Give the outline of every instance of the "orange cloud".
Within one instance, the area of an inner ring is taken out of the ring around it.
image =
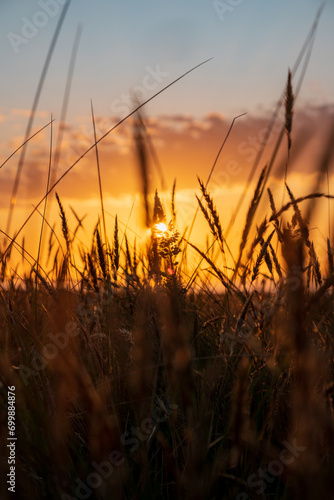
[[[145,119],[146,125],[160,165],[156,166],[156,160],[150,156],[150,187],[152,193],[156,188],[161,189],[159,169],[160,167],[170,188],[175,177],[179,189],[197,189],[197,174],[205,181],[208,176],[219,149],[231,124],[223,115],[216,113],[209,113],[201,121],[189,115],[165,115]],[[267,116],[250,116],[246,115],[235,122],[234,127],[218,161],[210,182],[210,190],[221,189],[228,190],[237,185],[244,186],[265,133],[268,122]],[[122,196],[139,191],[141,186],[137,170],[135,149],[132,136],[132,122],[128,121],[116,129],[98,144],[99,155],[104,195],[109,196]],[[316,167],[318,158],[323,148],[324,137],[334,117],[334,106],[308,108],[295,113],[293,125],[293,137],[290,173],[295,172],[311,175]],[[30,144],[27,151],[27,158],[23,169],[20,189],[21,197],[35,201],[42,197],[45,191],[49,160],[49,139],[47,133]],[[98,195],[98,183],[95,151],[94,149],[74,167],[57,188],[62,192],[63,196],[80,199],[90,198]],[[57,168],[57,178],[87,150],[94,142],[91,123],[77,128],[66,125],[59,164]],[[3,190],[6,194],[10,192],[16,169],[14,158],[1,172]],[[273,179],[281,179],[286,157],[286,141],[283,140],[276,166],[272,172]],[[278,133],[283,124],[282,116],[268,145],[259,166],[259,171],[270,158]],[[117,122],[115,118],[96,117],[97,133],[99,138]]]

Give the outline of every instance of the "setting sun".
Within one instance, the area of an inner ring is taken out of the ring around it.
[[[166,224],[164,223],[157,223],[159,224],[155,224],[155,230],[160,233],[164,233],[167,232],[168,229]],[[163,234],[158,234],[158,237],[161,237],[162,235]]]

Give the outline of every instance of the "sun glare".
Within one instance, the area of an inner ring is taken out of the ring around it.
[[[155,228],[157,232],[161,233],[165,233],[168,229],[166,224],[164,223],[157,223],[156,225],[155,223]],[[162,234],[159,235],[162,236]]]

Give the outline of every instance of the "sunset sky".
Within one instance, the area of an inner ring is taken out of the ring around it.
[[[159,158],[165,181],[163,186],[157,168],[152,164],[151,190],[169,191],[176,177],[179,224],[183,227],[190,224],[195,209],[194,190],[198,191],[196,174],[205,180],[234,115],[248,113],[237,120],[209,187],[227,226],[236,202],[243,189],[266,126],[286,83],[288,68],[294,66],[321,2],[314,0],[275,0],[268,2],[258,0],[202,1],[196,0],[123,2],[71,0],[46,77],[33,126],[33,133],[54,117],[53,145],[56,140],[70,57],[78,26],[82,28],[66,120],[66,125],[57,177],[79,157],[93,142],[90,105],[93,101],[98,138],[134,108],[132,97],[136,92],[139,102],[146,100],[189,69],[207,59],[214,58],[150,102],[143,110],[149,133]],[[0,165],[22,142],[44,62],[65,0],[0,0],[1,65],[0,124]],[[294,122],[295,144],[303,144],[303,148],[296,148],[288,180],[297,197],[308,193],[334,116],[334,68],[331,62],[334,43],[334,2],[328,1],[320,20],[311,58],[297,102]],[[131,124],[128,120],[99,144],[104,197],[110,226],[115,214],[134,231],[141,234],[140,187],[133,145]],[[50,126],[30,143],[26,153],[11,230],[11,235],[45,193],[50,145]],[[99,214],[99,193],[94,154],[88,154],[57,187],[66,209],[71,205],[81,216],[88,213],[87,224],[94,224]],[[2,230],[6,227],[8,208],[19,157],[17,153],[1,170],[1,188],[0,209]],[[276,194],[279,207],[283,193],[282,170],[277,162],[270,184]],[[36,215],[25,231],[32,248],[40,228],[40,216]],[[314,226],[316,231],[327,231],[327,214]],[[279,152],[283,163],[286,156],[286,141]],[[283,122],[282,112],[277,122],[276,133]],[[274,143],[272,138],[265,156],[269,155]],[[241,225],[246,214],[242,210],[239,220]],[[199,225],[194,239],[200,240]],[[136,206],[129,220],[132,203]],[[170,197],[162,195],[167,204]]]

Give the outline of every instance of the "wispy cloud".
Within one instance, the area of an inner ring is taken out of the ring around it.
[[[151,137],[169,188],[177,177],[178,189],[197,189],[197,175],[206,180],[218,151],[231,123],[220,113],[210,113],[200,120],[192,116],[179,114],[155,116],[146,120],[147,129]],[[236,122],[219,160],[210,184],[210,190],[221,188],[225,190],[245,183],[257,152],[260,147],[269,120],[267,116],[246,116]],[[99,149],[104,195],[109,196],[122,196],[140,190],[140,184],[137,178],[135,156],[133,144],[131,122],[126,122],[98,144]],[[310,107],[296,113],[294,122],[291,171],[311,175],[316,167],[316,161],[323,146],[324,134],[334,117],[334,105],[333,106]],[[20,187],[21,197],[37,201],[44,193],[47,175],[49,154],[49,134],[45,133],[29,145],[27,158]],[[64,196],[80,199],[94,197],[98,191],[95,157],[93,150],[66,176],[59,186]],[[93,133],[90,122],[77,128],[68,124],[65,131],[57,177],[61,175],[69,166],[93,144]],[[5,195],[3,199],[8,198],[15,173],[15,156],[2,172],[2,189]],[[97,116],[98,137],[102,136],[116,121]],[[263,157],[262,166],[271,154],[278,132],[284,121],[279,121]],[[160,179],[154,162],[151,158],[151,189],[160,188]],[[279,154],[283,164],[286,155],[286,146],[284,140]],[[294,157],[294,144],[301,144],[301,151]],[[279,179],[282,173],[277,169],[273,169],[273,177]],[[22,135],[11,143],[17,147]],[[17,110],[23,114],[26,110]]]
[[[29,109],[20,109],[15,108],[11,109],[11,115],[16,116],[24,117],[29,118],[31,114],[31,110]],[[45,111],[37,111],[35,114],[36,117],[44,118],[48,118],[49,117],[49,113]]]

